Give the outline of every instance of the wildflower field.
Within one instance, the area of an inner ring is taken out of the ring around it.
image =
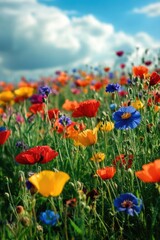
[[[0,240],[26,240],[30,239],[45,240],[92,240],[96,239],[103,240],[145,240],[160,240],[160,234],[160,121],[159,117],[160,107],[160,69],[152,63],[144,62],[140,65],[128,68],[122,63],[118,71],[114,72],[108,67],[93,68],[86,66],[85,70],[75,69],[69,72],[57,71],[53,76],[43,77],[39,80],[32,82],[24,77],[16,84],[0,81],[0,209]],[[120,50],[117,54],[117,58],[121,57],[124,53]]]

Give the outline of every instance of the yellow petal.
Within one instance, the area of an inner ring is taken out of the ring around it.
[[[37,174],[32,175],[29,179],[29,180],[37,189],[40,194],[46,197],[51,196],[55,196],[53,197],[60,195],[63,189],[65,184],[70,178],[70,177],[67,173],[63,172],[55,172],[47,170],[44,170]]]

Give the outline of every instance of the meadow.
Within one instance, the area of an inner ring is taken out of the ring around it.
[[[128,68],[122,63],[118,71],[114,72],[108,67],[99,67],[95,68],[87,66],[85,70],[75,69],[69,72],[57,71],[54,76],[43,77],[34,82],[22,77],[17,84],[0,82],[0,210],[0,240],[26,240],[30,239],[45,240],[88,240],[92,239],[107,240],[160,240],[160,234],[160,137],[160,121],[159,117],[160,107],[160,94],[159,89],[160,77],[159,68],[152,63],[143,62],[141,65]]]

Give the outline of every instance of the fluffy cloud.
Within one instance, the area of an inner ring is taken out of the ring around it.
[[[150,17],[155,17],[160,16],[160,2],[155,3],[151,4],[150,4],[141,8],[136,8],[132,11],[135,13],[140,14],[145,14]]]
[[[115,55],[115,51],[123,49],[128,52],[133,51],[137,45],[144,48],[152,46],[156,48],[160,47],[160,42],[157,42],[145,33],[139,33],[134,36],[130,36],[123,32],[116,32],[113,25],[101,22],[92,15],[88,15],[80,17],[72,16],[69,15],[65,12],[55,7],[49,7],[39,3],[35,0],[0,0],[1,13],[0,18],[0,28],[5,30],[0,32],[0,53],[1,57],[0,62],[0,66],[1,78],[8,79],[14,79],[24,74],[30,77],[35,76],[49,74],[53,73],[53,70],[61,68],[63,69],[70,68],[84,64],[105,64],[111,66],[114,64]]]

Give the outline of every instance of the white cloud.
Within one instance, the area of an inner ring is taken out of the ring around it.
[[[160,2],[155,3],[151,4],[150,4],[141,8],[135,8],[133,11],[133,13],[141,14],[145,14],[150,17],[155,17],[160,16]]]
[[[113,25],[111,24],[101,22],[92,15],[88,15],[80,17],[75,16],[70,17],[63,11],[55,7],[49,7],[39,3],[34,0],[30,0],[30,5],[24,0],[6,0],[0,0],[1,5],[0,24],[0,29],[4,29],[6,31],[0,31],[0,53],[1,57],[0,66],[0,70],[1,78],[11,79],[25,74],[28,76],[33,77],[38,75],[51,74],[54,69],[59,68],[65,69],[69,67],[71,68],[83,64],[105,64],[111,66],[114,64],[116,50],[123,50],[130,52],[134,50],[137,45],[143,48],[151,48],[149,46],[160,47],[160,42],[158,42],[145,33],[139,33],[133,36],[127,34],[123,32],[116,32]]]

